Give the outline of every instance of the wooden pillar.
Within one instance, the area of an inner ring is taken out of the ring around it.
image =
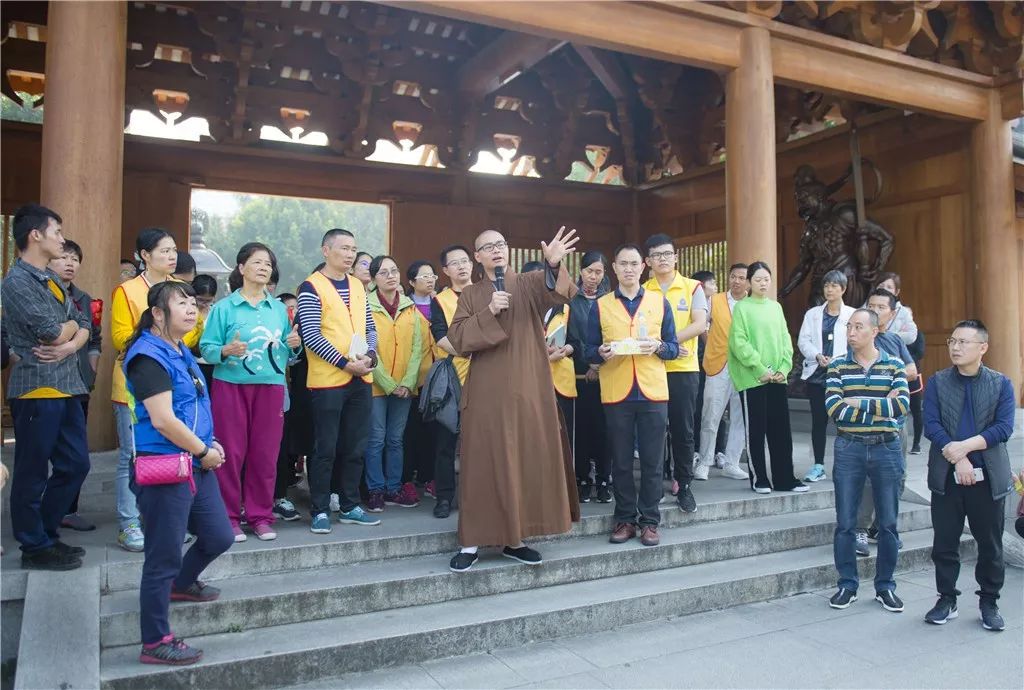
[[[62,215],[64,235],[83,246],[84,261],[76,282],[94,298],[104,300],[103,353],[90,407],[89,426],[90,447],[95,451],[116,446],[110,395],[113,352],[109,344],[110,296],[118,278],[121,247],[124,106],[125,94],[127,4],[120,2],[49,2],[46,53],[45,112],[42,137],[41,174],[41,202]]]
[[[729,263],[763,260],[771,267],[774,275],[772,294],[778,281],[783,279],[777,260],[777,197],[774,92],[770,34],[765,28],[751,27],[743,30],[740,36],[740,65],[728,74],[726,88],[726,234]]]
[[[991,89],[987,119],[973,125],[970,144],[971,216],[973,222],[974,266],[973,274],[974,304],[976,316],[985,322],[990,334],[990,347],[985,359],[986,364],[1010,377],[1019,401],[1024,377],[1020,324],[1021,302],[1016,286],[1020,285],[1022,268],[1017,261],[1014,211],[1015,207],[1011,135],[1011,126],[1002,117],[998,90]]]

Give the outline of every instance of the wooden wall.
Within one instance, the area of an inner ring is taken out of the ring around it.
[[[967,216],[969,187],[967,158],[968,132],[966,125],[916,115],[907,117],[898,114],[877,118],[873,124],[860,126],[861,155],[875,162],[883,174],[882,196],[868,207],[868,215],[894,234],[896,247],[887,269],[901,274],[904,301],[913,308],[917,322],[925,331],[927,350],[924,366],[927,373],[949,365],[944,341],[952,324],[972,314],[971,282],[966,279],[971,261],[970,223]],[[725,239],[725,200],[724,165],[714,169],[640,192],[638,200],[639,226],[643,235],[665,232],[686,243]],[[800,164],[811,164],[826,184],[842,175],[850,161],[849,138],[845,127],[779,147],[778,162],[779,267],[775,278],[781,285],[797,262],[803,223],[796,214],[792,175]],[[797,334],[806,306],[809,287],[806,282],[783,302],[792,334]],[[854,197],[850,183],[835,195],[840,200]]]

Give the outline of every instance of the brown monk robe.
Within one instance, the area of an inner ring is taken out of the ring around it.
[[[542,316],[551,307],[567,303],[577,290],[561,262],[559,268],[525,274],[505,273],[505,291],[511,295],[509,307],[496,316],[488,309],[496,288],[487,278],[470,286],[462,293],[447,336],[452,345],[460,354],[472,354],[472,366],[461,397],[461,450],[458,539],[461,546],[519,545],[525,537],[565,533],[580,516],[573,467],[564,427],[560,424],[546,347]],[[554,291],[545,284],[556,276]]]

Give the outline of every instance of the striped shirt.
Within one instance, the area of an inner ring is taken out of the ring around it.
[[[856,362],[852,352],[831,362],[828,371],[825,406],[828,413],[835,421],[839,431],[856,434],[861,433],[897,433],[901,427],[899,418],[906,415],[909,409],[909,393],[903,361],[878,350],[878,359],[866,369]],[[856,404],[850,405],[843,401],[849,398],[858,398]],[[895,396],[889,397],[895,391]]]
[[[309,281],[304,281],[300,287],[298,297],[298,313],[299,331],[304,345],[326,362],[343,369],[348,363],[347,358],[334,347],[323,334],[321,329],[322,317],[322,305],[319,295]],[[368,299],[366,305],[366,339],[369,351],[377,353],[377,334]],[[330,279],[346,307],[350,307],[349,282],[350,277],[346,276],[341,281]]]

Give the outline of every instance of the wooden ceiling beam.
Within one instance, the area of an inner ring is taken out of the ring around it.
[[[639,181],[639,167],[636,149],[635,127],[631,113],[638,96],[632,79],[613,55],[605,51],[587,46],[573,44],[573,48],[616,102],[616,115],[620,126],[623,158],[623,175],[627,184],[632,185]]]
[[[458,90],[474,98],[480,98],[489,94],[496,90],[512,76],[529,70],[538,62],[565,44],[564,40],[512,33],[504,33],[461,66],[458,73]]]

